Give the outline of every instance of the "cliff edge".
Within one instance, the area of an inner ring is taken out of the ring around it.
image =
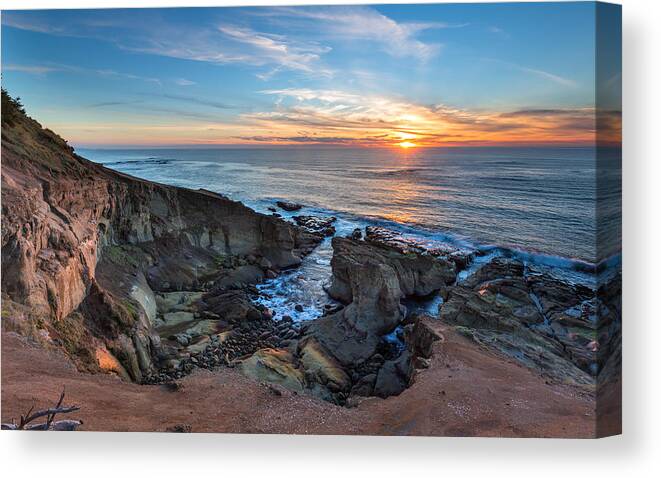
[[[17,331],[41,342],[62,347],[81,369],[91,371],[110,370],[137,382],[150,373],[161,352],[160,339],[153,329],[156,310],[154,293],[203,289],[221,274],[228,274],[228,263],[237,258],[249,257],[266,272],[277,273],[280,269],[296,265],[319,241],[295,226],[277,218],[257,213],[240,203],[213,192],[172,187],[138,179],[112,171],[81,157],[60,137],[26,115],[21,105],[2,90],[2,305],[3,328]]]

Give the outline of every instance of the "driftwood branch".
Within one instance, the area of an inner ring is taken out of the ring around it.
[[[80,420],[68,420],[54,421],[56,415],[70,413],[81,409],[79,406],[62,406],[65,395],[65,390],[63,389],[58,401],[54,407],[37,411],[33,413],[34,407],[33,405],[25,415],[21,415],[18,426],[12,419],[12,423],[2,423],[2,430],[44,430],[73,431],[84,422]],[[45,423],[31,423],[42,417],[46,417]]]

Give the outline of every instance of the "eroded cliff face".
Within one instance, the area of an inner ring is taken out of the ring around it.
[[[280,219],[256,213],[242,204],[208,191],[194,191],[152,183],[117,173],[77,156],[63,139],[28,117],[3,91],[2,112],[2,272],[3,326],[38,334],[44,339],[64,346],[82,368],[114,370],[121,375],[138,380],[151,370],[160,344],[152,323],[155,312],[154,291],[189,290],[202,287],[223,271],[223,260],[228,257],[251,256],[265,261],[266,269],[274,271],[300,263],[301,257],[315,246],[316,239]]]

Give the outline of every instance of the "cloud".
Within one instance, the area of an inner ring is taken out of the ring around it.
[[[246,12],[234,22],[215,22],[212,17],[204,24],[193,25],[158,14],[149,14],[139,10],[128,15],[126,10],[73,13],[65,11],[55,13],[29,12],[13,12],[3,15],[3,25],[55,35],[90,38],[109,42],[121,49],[134,52],[218,64],[243,64],[258,68],[256,76],[266,82],[283,71],[292,71],[308,77],[326,79],[334,77],[335,71],[324,63],[324,56],[332,50],[329,45],[309,40],[313,37],[328,42],[366,42],[396,58],[411,57],[425,62],[438,53],[443,45],[439,43],[425,42],[418,37],[426,31],[464,26],[437,22],[398,22],[369,7],[307,7],[288,8],[257,9],[250,14]],[[269,32],[268,23],[260,22],[260,28],[246,25],[245,20],[260,15],[276,22],[283,22],[279,31],[286,31],[286,35]],[[173,81],[180,86],[190,86],[190,80],[180,78]]]
[[[544,79],[566,87],[574,88],[579,85],[574,80],[539,69],[523,66],[518,64],[500,60],[487,58],[486,61],[488,61],[504,65],[510,68],[534,75]]]
[[[161,31],[144,31],[144,36],[136,39],[125,39],[118,43],[119,48],[131,51],[188,60],[218,64],[242,64],[257,67],[268,67],[268,71],[255,73],[260,79],[267,80],[282,70],[294,71],[313,77],[332,77],[333,71],[321,63],[321,56],[330,51],[330,47],[322,46],[315,42],[292,39],[285,36],[257,31],[249,28],[226,24],[192,29],[186,26],[169,24],[165,30],[169,33],[165,34]]]
[[[516,117],[548,117],[571,116],[579,115],[594,114],[594,109],[590,108],[584,108],[580,109],[530,109],[518,110],[501,114],[501,117],[507,117],[511,118]]]
[[[20,65],[10,64],[2,67],[3,70],[8,71],[16,71],[30,74],[41,75],[59,70],[57,68],[49,66],[35,65]]]
[[[518,69],[525,72],[531,73],[540,77],[544,78],[561,85],[571,87],[575,87],[578,85],[575,81],[541,70],[527,67],[517,66]]]
[[[349,136],[329,136],[307,135],[299,135],[297,136],[288,136],[284,137],[272,136],[237,136],[236,139],[254,142],[281,143],[302,143],[325,144],[337,144],[335,145],[355,144],[356,138]],[[379,138],[361,138],[361,143],[380,143]]]
[[[228,38],[249,47],[249,55],[253,63],[258,64],[276,63],[280,68],[302,71],[308,73],[314,72],[323,76],[332,76],[332,72],[327,69],[312,68],[320,59],[320,55],[329,52],[331,47],[323,47],[314,42],[302,42],[289,39],[282,35],[262,33],[247,28],[243,28],[230,25],[221,25],[217,29]]]
[[[217,64],[235,63],[268,68],[267,72],[259,72],[260,77],[266,80],[281,70],[290,70],[316,77],[331,77],[333,72],[321,63],[321,55],[330,51],[330,47],[304,39],[296,39],[226,23],[219,23],[211,19],[205,24],[193,25],[170,19],[157,13],[147,13],[141,10],[131,11],[130,16],[126,10],[104,10],[91,13],[60,11],[47,13],[37,12],[11,12],[3,15],[3,25],[52,35],[91,38],[112,43],[121,50]],[[175,83],[184,86],[191,85],[187,79],[174,79]]]
[[[272,16],[309,20],[303,27],[313,29],[318,35],[330,37],[344,41],[369,41],[379,46],[381,50],[395,57],[413,57],[425,61],[437,54],[440,50],[442,45],[435,43],[427,43],[415,38],[420,33],[427,30],[462,27],[468,24],[451,24],[440,22],[398,22],[369,7],[283,7],[270,10]]]
[[[126,106],[130,109],[138,112],[140,116],[151,117],[163,117],[158,113],[165,113],[167,118],[168,116],[181,122],[181,118],[186,118],[197,122],[201,121],[206,124],[216,122],[219,120],[218,116],[210,113],[179,108],[173,108],[166,105],[160,105],[148,104],[142,101],[112,101],[95,103],[88,106],[90,108],[105,108],[117,106]]]
[[[394,97],[361,94],[346,91],[303,88],[263,90],[262,94],[275,97],[273,109],[243,114],[239,117],[245,128],[251,130],[251,134],[239,136],[242,140],[281,143],[327,143],[389,146],[406,140],[424,146],[447,144],[540,143],[564,142],[589,143],[595,139],[595,108],[551,109],[530,109],[507,112],[471,110],[444,105],[425,105]],[[608,122],[609,130],[614,130],[612,115],[604,116],[604,123]],[[302,135],[301,129],[308,131]]]
[[[120,78],[143,81],[145,82],[154,83],[161,85],[161,80],[156,78],[146,77],[143,76],[120,72],[110,69],[86,69],[78,67],[68,67],[69,70],[74,71],[78,71],[92,73],[100,76],[107,77],[113,77]]]
[[[64,64],[57,64],[30,65],[18,65],[14,64],[4,65],[2,68],[7,71],[16,71],[38,75],[42,75],[54,72],[65,72],[106,77],[111,77],[135,80],[151,83],[161,84],[160,80],[156,78],[146,77],[129,73],[120,72],[112,69],[96,69]]]
[[[183,78],[179,78],[174,80],[174,83],[180,86],[191,86],[196,84],[196,82]]]
[[[193,104],[223,110],[237,108],[231,105],[204,98],[200,98],[193,96],[172,94],[160,93],[144,93],[141,95],[146,96],[162,98],[181,102]]]
[[[598,111],[591,107],[579,108],[529,108],[512,111],[492,111],[464,109],[442,104],[432,105],[419,104],[402,98],[379,95],[364,95],[349,90],[292,89],[264,90],[263,95],[273,100],[271,108],[240,114],[229,122],[220,120],[222,116],[203,111],[189,111],[185,106],[172,108],[166,104],[151,105],[147,103],[134,106],[142,119],[129,127],[125,123],[100,125],[97,134],[79,133],[90,125],[64,125],[61,130],[74,132],[76,141],[98,142],[107,138],[110,142],[120,134],[128,142],[157,144],[303,144],[392,147],[406,141],[420,146],[569,144],[574,145],[615,144],[621,139],[621,112],[612,110]],[[186,101],[191,98],[177,98],[176,101]]]
[[[109,101],[105,102],[100,102],[88,105],[89,108],[102,108],[116,106],[120,106],[131,105],[136,104],[141,102],[138,101]]]
[[[20,13],[2,11],[2,25],[19,29],[50,34],[66,34],[66,29],[61,26],[55,26],[46,21],[42,18],[38,16],[27,16]]]

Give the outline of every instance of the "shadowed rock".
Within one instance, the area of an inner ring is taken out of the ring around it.
[[[556,379],[578,383],[592,383],[591,375],[596,375],[601,366],[597,352],[600,346],[597,336],[597,316],[598,300],[595,292],[583,286],[566,283],[548,275],[527,270],[521,262],[513,259],[497,258],[478,270],[462,284],[453,288],[441,309],[440,316],[442,320],[462,327],[463,333],[482,343],[492,346],[532,368],[539,370]]]
[[[380,337],[392,331],[405,317],[405,307],[399,302],[406,297],[424,297],[443,289],[456,280],[456,270],[453,263],[443,258],[413,251],[403,252],[398,248],[339,237],[335,237],[332,242],[334,253],[331,264],[333,273],[332,283],[328,291],[333,298],[348,305],[340,311],[316,320],[308,327],[308,333],[316,338],[345,366],[361,362],[375,353]]]

